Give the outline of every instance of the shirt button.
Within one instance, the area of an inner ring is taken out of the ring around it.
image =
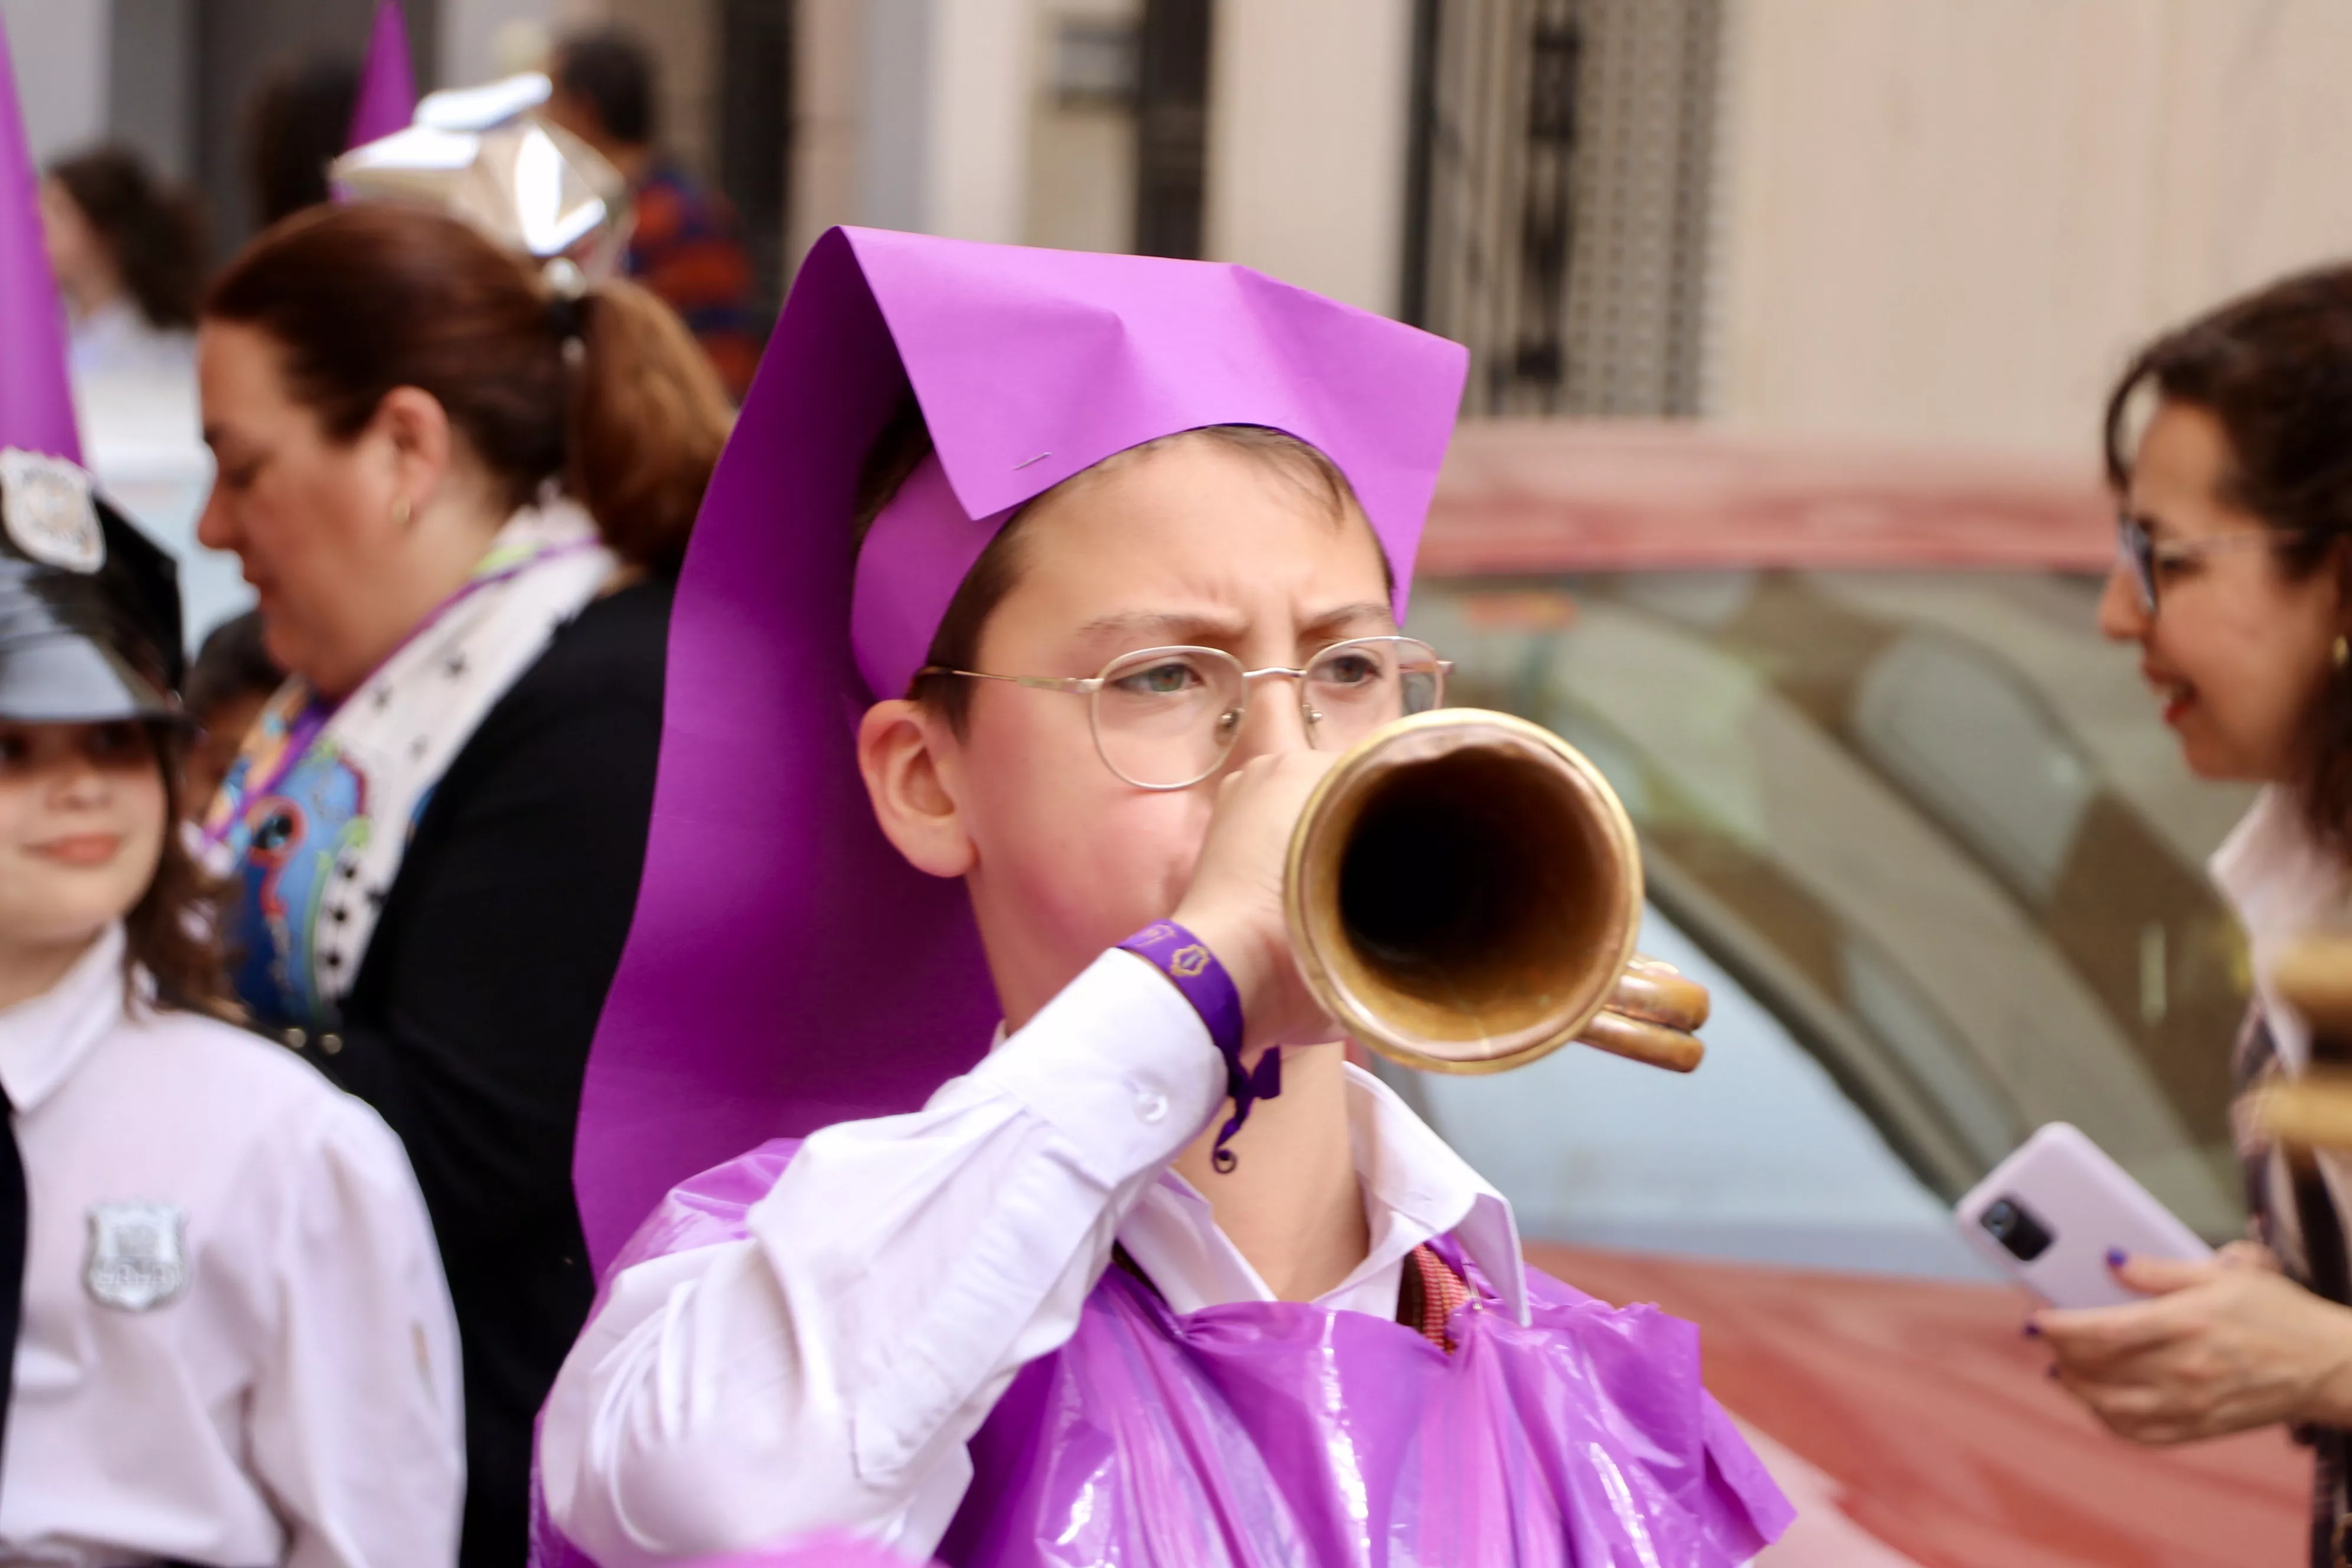
[[[292,1027],[285,1030],[282,1037],[285,1045],[293,1049],[299,1050],[303,1049],[309,1041],[306,1031],[298,1027]]]
[[[1169,1100],[1166,1095],[1155,1089],[1146,1088],[1139,1091],[1136,1100],[1136,1111],[1139,1119],[1147,1124],[1155,1125],[1165,1120],[1169,1110]]]
[[[343,1043],[340,1036],[333,1033],[326,1033],[320,1037],[320,1047],[326,1055],[336,1055],[341,1052]]]

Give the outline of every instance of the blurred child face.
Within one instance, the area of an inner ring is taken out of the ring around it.
[[[24,724],[0,720],[0,949],[23,953],[83,945],[137,905],[155,876],[167,827],[165,791],[153,743],[138,723]]]
[[[2142,671],[2193,773],[2210,778],[2277,783],[2292,772],[2297,736],[2332,666],[2332,648],[2344,616],[2332,562],[2302,579],[2290,576],[2267,542],[2273,532],[2263,521],[2223,498],[2231,455],[2225,431],[2210,411],[2168,401],[2152,416],[2136,454],[2125,508],[2147,528],[2158,552],[2156,613],[2147,613],[2126,567],[2112,571],[2100,603],[2101,627],[2110,637],[2139,644]]]
[[[274,693],[255,689],[235,694],[196,716],[200,732],[187,751],[184,771],[187,781],[184,805],[191,817],[201,820],[239,752],[245,737],[257,721]]]
[[[1247,668],[1299,667],[1333,641],[1395,632],[1381,550],[1360,511],[1335,517],[1327,498],[1265,458],[1200,438],[1180,440],[1082,475],[1041,500],[1021,521],[1017,584],[985,625],[975,668],[989,673],[1091,677],[1115,657],[1147,647],[1186,644],[1228,650]],[[1190,882],[1222,777],[1265,752],[1309,748],[1294,680],[1257,681],[1238,741],[1219,773],[1187,789],[1153,792],[1122,782],[1097,755],[1084,697],[974,681],[965,736],[934,722],[942,785],[954,796],[972,855],[966,880],[1008,1018],[1023,1020],[1111,945],[1174,909]]]

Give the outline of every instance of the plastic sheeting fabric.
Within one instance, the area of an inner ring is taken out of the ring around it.
[[[1474,1289],[1449,1321],[1450,1355],[1405,1326],[1361,1313],[1295,1303],[1236,1303],[1177,1316],[1135,1279],[1111,1268],[1095,1287],[1070,1342],[1023,1369],[971,1445],[974,1480],[940,1552],[950,1568],[1724,1568],[1747,1562],[1786,1529],[1795,1512],[1701,1383],[1697,1329],[1649,1305],[1614,1309],[1530,1268],[1531,1322],[1514,1323],[1490,1284],[1448,1240],[1439,1248]],[[746,1237],[748,1209],[772,1187],[799,1142],[779,1139],[675,1188],[614,1260],[614,1273],[640,1261]],[[533,1568],[595,1568],[542,1517],[537,1522]],[[726,1557],[727,1568],[803,1568],[807,1546]]]

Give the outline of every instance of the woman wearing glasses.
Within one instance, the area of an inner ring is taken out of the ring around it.
[[[2106,465],[2121,503],[2121,552],[2100,604],[2102,629],[2141,648],[2141,668],[2196,773],[2266,785],[2211,867],[2250,935],[2257,995],[2236,1050],[2241,1087],[2305,1069],[2314,1056],[2309,1029],[2263,983],[2282,951],[2302,934],[2352,916],[2352,268],[2293,277],[2158,338],[2134,360],[2109,399]],[[2055,1349],[2059,1378],[2119,1434],[2165,1444],[2288,1422],[2318,1451],[2313,1562],[2336,1565],[2345,1547],[2347,1428],[2352,1428],[2352,1321],[2342,1215],[2352,1213],[2352,1165],[2325,1154],[2308,1170],[2264,1147],[2244,1150],[2256,1241],[2234,1244],[2210,1265],[2116,1258],[2118,1278],[2150,1299],[2121,1309],[2039,1312],[2031,1325]]]

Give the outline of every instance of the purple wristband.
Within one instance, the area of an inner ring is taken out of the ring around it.
[[[1205,942],[1174,921],[1159,921],[1117,945],[1148,962],[1165,974],[1200,1017],[1226,1064],[1228,1093],[1234,1103],[1234,1114],[1221,1130],[1213,1151],[1213,1164],[1221,1172],[1233,1170],[1236,1161],[1225,1145],[1242,1127],[1255,1100],[1277,1097],[1281,1089],[1280,1050],[1272,1047],[1263,1053],[1255,1073],[1244,1071],[1242,1063],[1244,1020],[1240,998],[1231,977]]]

